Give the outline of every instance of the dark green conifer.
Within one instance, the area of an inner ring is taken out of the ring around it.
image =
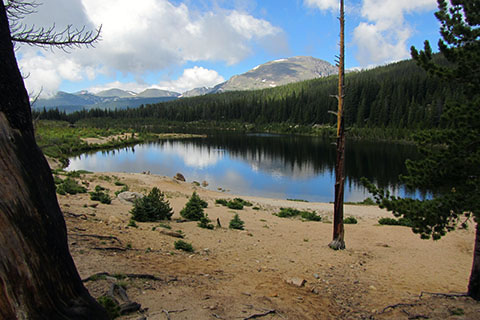
[[[450,0],[450,4],[445,0],[438,0],[439,11],[434,15],[440,20],[442,38],[438,44],[440,52],[447,60],[447,64],[439,64],[433,61],[431,48],[427,40],[423,51],[419,52],[412,46],[412,56],[422,68],[444,80],[461,84],[463,91],[461,98],[448,104],[440,120],[444,129],[416,136],[416,142],[423,159],[415,161],[407,161],[408,174],[401,178],[411,187],[430,190],[434,196],[430,199],[418,200],[398,198],[364,180],[365,185],[375,196],[377,203],[391,211],[397,217],[401,217],[411,221],[413,231],[425,239],[432,238],[436,241],[460,224],[465,225],[465,221],[473,217],[476,227],[476,235],[473,265],[467,294],[475,299],[480,301],[480,0]]]

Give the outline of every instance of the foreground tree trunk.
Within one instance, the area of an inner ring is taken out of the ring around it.
[[[468,295],[476,300],[480,300],[480,220],[476,224],[476,233],[474,250],[473,259],[473,263],[469,282],[468,289]]]
[[[56,198],[54,185],[49,166],[35,142],[28,97],[15,58],[3,0],[0,4],[0,319],[108,319],[105,311],[89,294],[82,283],[68,249],[65,223]]]
[[[345,76],[344,63],[345,54],[344,43],[344,1],[340,0],[340,54],[338,63],[339,69],[338,94],[337,127],[336,155],[335,178],[336,178],[335,185],[334,217],[333,226],[333,240],[330,242],[329,247],[336,250],[345,249],[343,216],[344,196],[345,170],[344,166],[345,160],[345,139],[344,116],[344,80]]]

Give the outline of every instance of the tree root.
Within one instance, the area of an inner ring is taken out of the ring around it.
[[[331,242],[330,242],[328,246],[332,249],[335,250],[343,250],[347,247],[345,247],[345,243],[343,239],[335,239]]]
[[[253,319],[265,316],[269,314],[275,314],[276,312],[275,308],[270,310],[263,312],[265,313],[254,314],[249,316],[245,318],[244,319],[244,320]]]
[[[157,281],[164,281],[166,280],[162,279],[150,274],[111,274],[107,272],[101,272],[90,276],[84,279],[82,279],[82,282],[95,281],[100,280],[98,279],[103,279],[108,276],[113,278],[120,279],[128,278],[137,279],[145,279]]]

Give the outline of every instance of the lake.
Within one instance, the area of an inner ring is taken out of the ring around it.
[[[82,169],[91,171],[144,172],[172,177],[178,172],[182,173],[188,181],[209,182],[208,189],[215,190],[221,188],[231,194],[256,196],[285,199],[297,199],[322,202],[334,202],[334,186],[335,148],[333,141],[322,138],[263,134],[215,134],[205,138],[196,138],[176,140],[165,140],[116,150],[102,151],[70,158],[70,163],[67,170],[77,170]],[[414,197],[420,197],[419,193],[406,190],[399,182],[398,175],[406,173],[404,161],[408,158],[413,159],[417,157],[415,146],[382,142],[346,141],[346,170],[345,201],[355,202],[364,200],[369,195],[359,183],[361,177],[366,177],[380,186],[387,188],[396,195]]]

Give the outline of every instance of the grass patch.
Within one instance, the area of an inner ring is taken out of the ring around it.
[[[70,177],[68,177],[64,180],[61,179],[57,177],[56,181],[54,180],[57,184],[58,181],[58,184],[56,186],[56,192],[61,195],[71,194],[73,195],[79,193],[86,193],[87,189],[83,186],[79,185],[77,181]]]
[[[101,306],[105,309],[110,319],[114,319],[120,316],[120,306],[110,297],[106,296],[102,296],[97,299],[97,300]]]
[[[90,199],[93,201],[99,201],[104,204],[110,204],[111,202],[111,198],[107,193],[103,192],[107,190],[107,189],[99,185],[98,184],[95,188],[95,191],[89,193],[90,195]]]
[[[193,246],[189,243],[182,240],[177,240],[179,241],[175,241],[174,244],[175,249],[180,250],[187,252],[194,252],[194,250]]]
[[[310,202],[308,200],[298,199],[287,199],[288,201],[301,202]]]
[[[343,222],[345,223],[343,224],[357,224],[358,222],[356,218],[354,217],[348,217],[346,218],[345,218]]]

